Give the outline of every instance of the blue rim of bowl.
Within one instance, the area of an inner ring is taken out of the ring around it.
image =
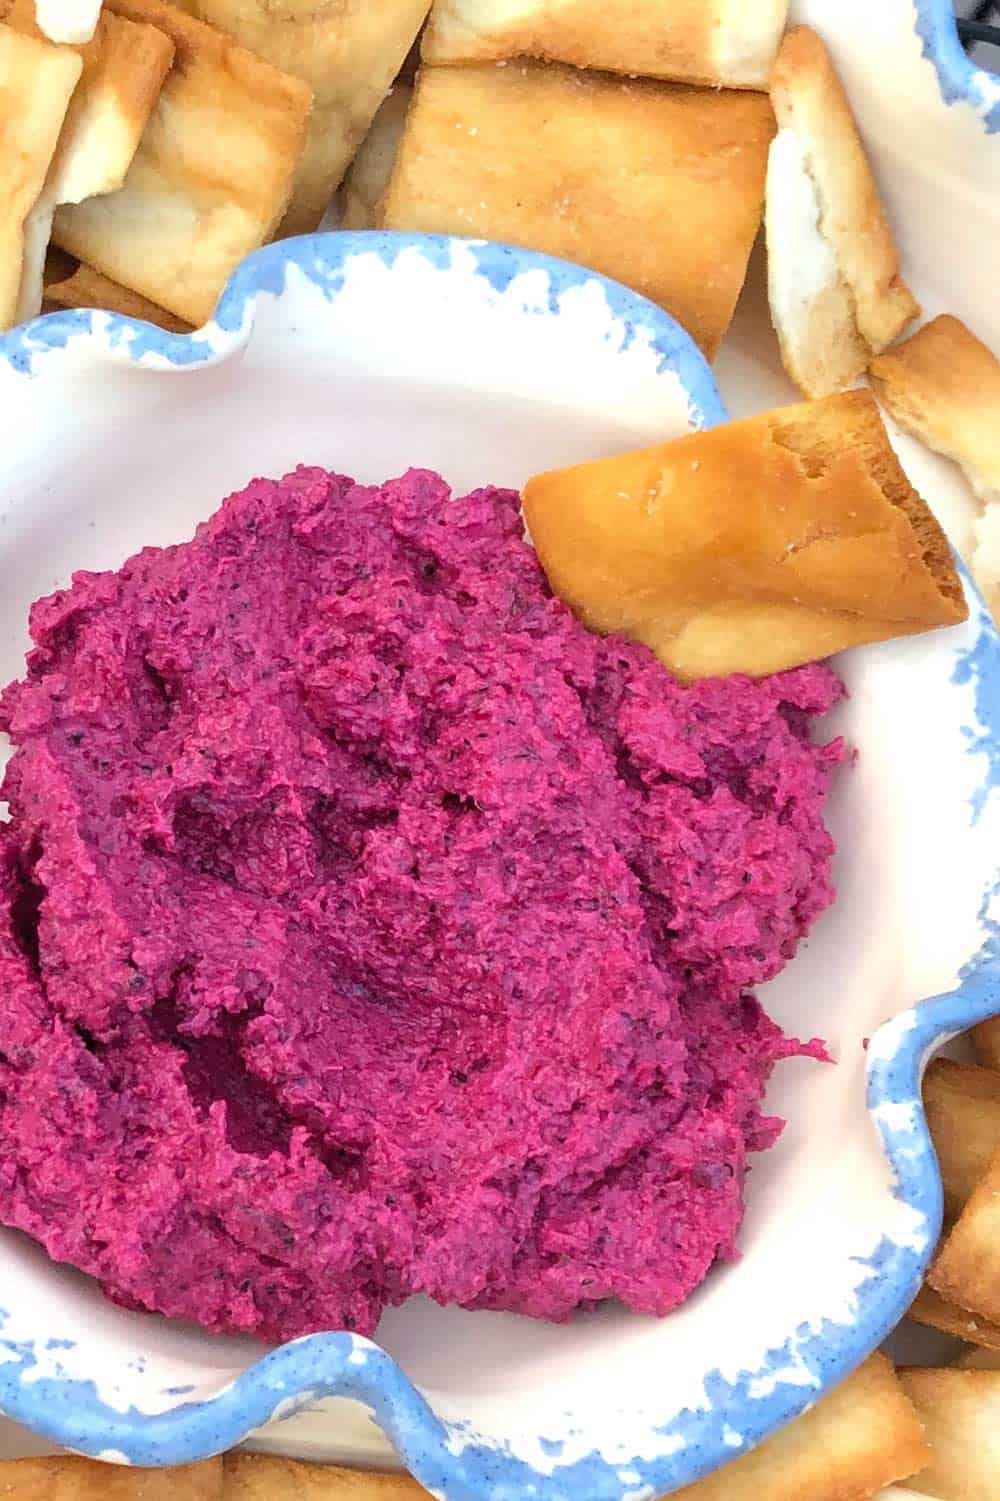
[[[977,66],[965,51],[959,38],[955,14],[951,0],[915,0],[916,31],[921,41],[923,53],[934,64],[942,97],[946,104],[967,103],[981,116],[986,133],[1000,133],[1000,78]]]
[[[981,910],[988,941],[967,967],[957,991],[924,1002],[885,1025],[870,1041],[867,1097],[893,1177],[893,1194],[911,1210],[915,1229],[905,1245],[886,1240],[866,1259],[853,1322],[800,1329],[785,1344],[768,1352],[760,1368],[729,1382],[717,1371],[705,1378],[706,1407],[677,1415],[649,1434],[658,1458],[609,1459],[598,1452],[561,1464],[561,1441],[539,1441],[552,1463],[541,1468],[457,1425],[442,1422],[392,1358],[370,1341],[346,1332],[315,1334],[274,1349],[210,1399],[179,1404],[159,1415],[117,1410],[100,1400],[93,1382],[31,1374],[37,1364],[33,1346],[3,1340],[4,1309],[0,1306],[0,1410],[51,1440],[82,1453],[150,1467],[192,1462],[235,1446],[254,1429],[329,1396],[351,1397],[368,1406],[408,1467],[427,1488],[451,1501],[499,1501],[531,1495],[541,1501],[617,1501],[667,1493],[700,1477],[753,1445],[800,1412],[862,1361],[900,1319],[915,1293],[941,1227],[941,1180],[920,1104],[920,1076],[928,1058],[945,1040],[1000,1009],[1000,927],[987,920],[990,899],[1000,891],[1000,870]],[[375,254],[389,267],[407,250],[445,270],[457,254],[473,256],[476,270],[500,293],[525,270],[546,273],[553,312],[567,289],[598,283],[621,328],[622,348],[641,333],[687,388],[695,425],[707,426],[727,418],[708,365],[688,336],[667,314],[632,292],[579,266],[513,247],[414,234],[354,233],[308,236],[265,248],[242,262],[221,298],[214,325],[190,335],[174,335],[120,315],[86,312],[54,313],[0,339],[0,359],[30,377],[43,354],[99,327],[104,341],[137,363],[153,355],[159,368],[175,370],[220,358],[247,338],[257,297],[280,293],[292,264],[333,299],[343,283],[345,261],[354,255]],[[975,643],[960,655],[955,681],[974,685],[980,734],[970,738],[969,752],[985,758],[979,804],[1000,778],[1000,639],[980,601],[973,600],[979,629]]]

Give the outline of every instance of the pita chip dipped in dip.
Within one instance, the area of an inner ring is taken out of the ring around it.
[[[795,667],[855,646],[960,623],[968,613],[947,540],[932,513],[910,485],[893,452],[870,393],[854,391],[697,432],[659,446],[540,475],[528,482],[523,495],[525,518],[551,587],[589,627],[642,641],[682,681],[741,673],[757,677]]]

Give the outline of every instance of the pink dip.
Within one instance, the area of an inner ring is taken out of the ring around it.
[[[116,1302],[278,1339],[325,1327],[373,1331],[383,1309],[419,1291],[444,1302],[557,1318],[612,1295],[645,1312],[667,1313],[736,1247],[749,1154],[772,1144],[782,1123],[760,1114],[761,1095],[775,1061],[808,1049],[783,1037],[750,992],[781,969],[832,894],[822,800],[840,747],[813,745],[808,724],[842,693],[826,667],[680,687],[643,647],[589,634],[554,597],[522,536],[516,494],[487,489],[450,503],[442,480],[420,470],[377,488],[304,467],[281,482],[255,480],[183,546],[146,550],[116,573],[87,574],[32,609],[28,675],[0,698],[0,723],[18,748],[5,777],[12,818],[0,830],[0,1218],[98,1279]]]

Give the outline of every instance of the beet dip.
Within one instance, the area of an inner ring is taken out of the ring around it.
[[[416,470],[379,488],[306,467],[280,482],[254,480],[183,546],[145,550],[116,573],[87,574],[33,607],[27,678],[3,692],[0,719],[16,749],[3,784],[11,819],[0,830],[0,1219],[96,1277],[116,1302],[278,1340],[326,1327],[373,1331],[383,1309],[411,1295],[556,1319],[604,1297],[663,1315],[736,1249],[748,1155],[772,1144],[782,1122],[761,1114],[761,1096],[775,1060],[822,1049],[786,1040],[750,992],[780,970],[832,894],[822,802],[841,747],[813,745],[808,724],[842,693],[827,667],[680,687],[643,646],[590,634],[551,593],[522,531],[516,494],[487,488],[454,502],[437,476]]]

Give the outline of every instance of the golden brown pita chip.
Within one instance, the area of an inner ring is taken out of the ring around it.
[[[41,196],[74,89],[83,67],[78,53],[20,33],[5,24],[0,24],[0,213],[0,331],[12,327],[17,320],[25,259],[25,226]]]
[[[806,396],[819,397],[850,384],[920,311],[901,275],[894,239],[848,99],[821,37],[807,26],[795,26],[785,33],[771,76],[771,96],[779,128],[768,166],[766,218],[769,300],[786,370]]]
[[[143,320],[175,333],[189,333],[192,326],[138,294],[111,281],[90,267],[80,264],[66,280],[47,283],[45,289],[46,300],[58,307],[73,309],[99,309]]]
[[[941,1501],[996,1501],[1000,1493],[1000,1373],[994,1371],[916,1368],[900,1370],[899,1379],[923,1420],[933,1456],[929,1465],[914,1476],[910,1482],[916,1490],[939,1497]]]
[[[147,22],[170,37],[177,53],[121,190],[57,211],[53,234],[57,243],[84,262],[194,325],[208,319],[229,276],[244,256],[270,238],[285,209],[304,142],[310,99],[307,87],[163,0],[108,0],[115,13],[137,22]]]
[[[908,1313],[907,1317],[926,1326],[957,1337],[970,1343],[1000,1352],[1000,1326],[978,1316],[947,1301],[930,1286],[925,1285],[918,1294]]]
[[[610,6],[601,0],[525,0],[519,5],[507,0],[435,0],[423,43],[423,56],[428,63],[462,63],[529,57],[628,74],[720,86],[765,90],[788,12],[788,0],[626,0]]]
[[[953,1229],[947,1236],[928,1274],[929,1284],[948,1301],[973,1312],[994,1323],[1000,1323],[1000,1153],[998,1153],[975,1189]]]
[[[223,1501],[223,1472],[221,1460],[215,1459],[196,1464],[166,1469],[136,1469],[107,1464],[73,1456],[48,1457],[0,1462],[0,1501],[103,1501]]]
[[[926,1463],[929,1453],[917,1414],[901,1387],[890,1362],[880,1354],[873,1355],[838,1387],[824,1395],[812,1409],[749,1452],[708,1477],[675,1493],[675,1501],[853,1501],[897,1480],[906,1478]]]
[[[384,195],[392,175],[412,95],[412,88],[398,82],[380,108],[344,182],[341,227],[346,230],[368,229],[380,226]]]
[[[425,1501],[429,1493],[408,1475],[350,1470],[335,1466],[306,1464],[285,1458],[234,1452],[225,1456],[225,1501],[322,1501]]]
[[[644,643],[682,680],[742,673],[763,675],[828,656],[849,647],[957,623],[968,614],[948,544],[930,510],[910,486],[891,449],[870,392],[856,391],[730,423],[656,447],[537,476],[525,486],[523,501],[528,528],[552,588],[588,626],[603,632],[620,632]]]
[[[382,217],[386,228],[447,233],[506,241],[574,260],[634,288],[670,311],[711,357],[730,322],[761,217],[767,149],[775,128],[769,101],[762,95],[621,78],[555,65],[509,64],[422,68]]]
[[[423,23],[431,0],[384,0],[330,5],[329,0],[180,0],[186,11],[223,31],[266,60],[308,84],[315,96],[305,150],[296,174],[292,198],[280,230],[282,236],[315,231]]]
[[[1000,1070],[1000,1016],[985,1021],[972,1029],[972,1037],[977,1057],[980,1063],[989,1068]]]
[[[926,1072],[923,1084],[923,1096],[928,1125],[937,1154],[943,1180],[946,1218],[957,1218],[1000,1146],[1000,1072],[940,1058],[932,1061]]]
[[[105,11],[100,17],[92,40],[77,48],[83,63],[82,73],[67,110],[59,141],[42,190],[25,226],[25,260],[17,311],[18,322],[36,315],[41,305],[44,260],[50,238],[54,211],[59,204],[78,203],[91,196],[115,191],[122,185],[174,54],[173,43],[160,31]],[[34,0],[0,0],[0,19],[24,35],[42,37],[35,19]]]

